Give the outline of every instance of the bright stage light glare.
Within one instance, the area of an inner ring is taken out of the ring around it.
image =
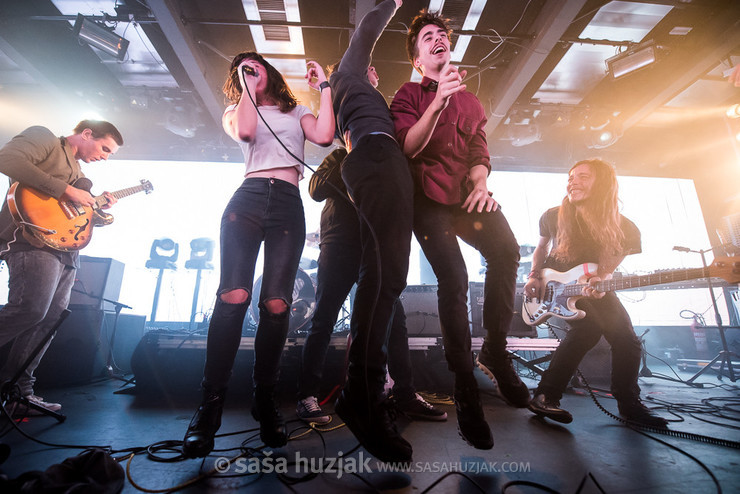
[[[725,113],[728,118],[740,118],[740,104],[734,104],[727,108],[726,112]]]

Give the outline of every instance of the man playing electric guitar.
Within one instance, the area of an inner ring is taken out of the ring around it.
[[[59,318],[63,310],[67,307],[79,262],[77,251],[65,252],[44,246],[40,248],[30,233],[14,223],[6,200],[0,212],[0,258],[7,263],[9,272],[9,289],[8,302],[0,311],[0,347],[14,339],[7,361],[0,364],[0,383],[4,383],[13,377]],[[73,135],[58,138],[46,127],[34,126],[23,131],[0,149],[0,172],[8,176],[11,182],[16,182],[63,201],[85,206],[96,206],[96,200],[89,192],[71,185],[84,176],[78,160],[87,163],[106,159],[124,143],[120,133],[110,122],[83,120],[75,127]],[[25,370],[18,382],[20,397],[53,411],[59,411],[61,404],[45,402],[33,393],[34,373],[45,351],[45,347]],[[108,203],[104,208],[110,207],[117,199],[105,192]]]
[[[529,406],[534,413],[562,423],[570,423],[573,419],[569,412],[560,408],[560,399],[578,365],[584,356],[603,336],[610,345],[612,352],[611,391],[617,401],[620,415],[629,422],[665,429],[667,421],[653,414],[642,403],[639,396],[638,376],[641,354],[641,347],[628,315],[614,292],[603,293],[595,289],[596,283],[610,276],[626,255],[641,252],[640,232],[634,224],[618,212],[618,187],[614,167],[598,158],[578,162],[570,169],[566,195],[561,205],[545,212],[540,220],[540,239],[533,254],[532,271],[524,288],[526,298],[543,300],[545,286],[540,270],[548,267],[562,272],[582,263],[597,262],[599,267],[595,273],[586,273],[590,278],[575,306],[586,312],[583,319],[569,321],[570,330],[555,352]]]

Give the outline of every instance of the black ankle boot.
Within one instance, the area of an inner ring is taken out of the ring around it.
[[[459,433],[466,442],[477,449],[487,450],[492,448],[494,443],[490,428],[486,421],[480,400],[478,386],[471,372],[470,375],[456,375],[454,391],[454,399],[457,415]]]
[[[284,419],[282,415],[275,405],[274,394],[274,386],[256,386],[254,391],[252,407],[251,411],[253,416],[260,424],[260,437],[264,444],[272,448],[278,448],[287,444],[287,431]]]
[[[186,458],[197,458],[206,456],[214,449],[214,437],[220,426],[225,396],[225,389],[217,391],[204,391],[204,397],[202,402],[192,419],[188,427],[183,443],[183,456]]]

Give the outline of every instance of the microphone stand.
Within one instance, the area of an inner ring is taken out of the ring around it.
[[[117,367],[113,358],[113,353],[118,322],[120,313],[123,308],[132,309],[132,307],[122,303],[101,297],[101,300],[114,305],[115,316],[109,344],[108,353],[105,370],[110,378],[116,379],[122,381],[126,384],[132,384],[134,380],[123,377],[124,373],[121,369]]]
[[[82,294],[92,299],[98,300],[102,306],[103,301],[114,305],[115,317],[109,345],[107,358],[104,370],[108,377],[122,381],[127,384],[132,384],[134,380],[123,377],[124,373],[121,369],[116,366],[113,357],[113,352],[115,341],[115,337],[120,313],[123,308],[132,309],[129,305],[105,298],[101,295],[99,296],[90,293],[83,289],[78,289],[73,287],[72,291]]]
[[[681,379],[658,373],[654,373],[647,367],[647,355],[648,353],[646,348],[645,335],[651,330],[648,327],[639,338],[642,349],[642,362],[638,377],[644,377],[657,378],[674,382],[686,384],[693,387],[702,388],[704,387],[703,383],[696,383],[689,381],[685,381]]]
[[[717,304],[714,292],[714,288],[710,276],[707,276],[707,284],[709,289],[717,327],[720,337],[722,348],[714,358],[705,366],[689,379],[685,382],[691,384],[702,374],[712,368],[715,363],[720,362],[720,366],[717,378],[721,380],[724,372],[725,364],[727,367],[727,373],[730,381],[734,383],[737,379],[733,367],[732,356],[737,357],[737,355],[729,350],[721,317]],[[706,260],[705,253],[713,251],[713,248],[702,250],[693,250],[683,247],[675,247],[672,249],[683,252],[691,252],[700,254],[705,272],[709,275]]]

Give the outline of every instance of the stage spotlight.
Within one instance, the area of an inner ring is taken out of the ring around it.
[[[586,137],[587,141],[586,144],[588,148],[597,149],[602,149],[610,146],[616,143],[622,135],[617,129],[615,125],[608,123],[596,128],[592,127]]]
[[[215,242],[209,238],[202,237],[194,239],[190,242],[191,252],[190,259],[185,264],[186,269],[213,269],[213,265],[209,262],[213,259],[213,255]]]
[[[625,51],[605,60],[607,70],[615,80],[616,79],[623,76],[654,63],[657,61],[656,48],[652,40],[629,48]]]
[[[150,258],[146,263],[146,268],[163,269],[176,269],[175,263],[177,260],[179,253],[179,245],[170,238],[160,238],[153,241],[150,251]]]
[[[100,50],[111,55],[121,61],[124,59],[129,43],[125,38],[119,36],[109,28],[85,17],[81,14],[78,14],[73,30],[74,33],[79,39]]]

